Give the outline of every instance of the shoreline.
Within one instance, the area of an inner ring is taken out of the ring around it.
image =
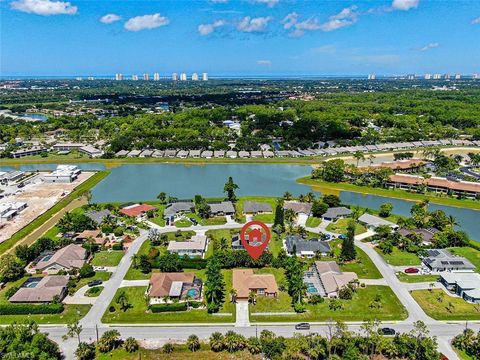
[[[432,204],[448,206],[467,209],[476,211],[480,211],[480,201],[468,200],[460,200],[453,198],[443,198],[433,195],[412,193],[402,190],[393,190],[389,189],[365,187],[346,183],[332,183],[311,179],[310,176],[300,178],[296,179],[296,182],[304,185],[310,186],[311,188],[320,192],[326,193],[334,191],[339,192],[345,191],[363,194],[364,195],[373,195],[387,198],[391,198],[413,202],[418,202],[427,199]]]

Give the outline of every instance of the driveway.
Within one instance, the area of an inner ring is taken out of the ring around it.
[[[85,296],[85,292],[91,288],[87,285],[84,286],[76,291],[74,295],[68,295],[63,301],[64,304],[94,304],[96,300],[99,297],[91,297]],[[102,286],[104,286],[103,283]]]
[[[297,215],[297,225],[304,227],[306,226],[306,222],[308,218],[308,215],[301,213]]]
[[[249,307],[248,301],[242,300],[237,300],[236,307],[236,320],[235,327],[246,327],[250,325],[249,320],[249,310],[248,305]]]

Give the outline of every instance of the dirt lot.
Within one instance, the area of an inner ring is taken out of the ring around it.
[[[10,202],[21,201],[27,203],[27,208],[24,210],[11,221],[3,221],[0,225],[6,225],[0,231],[0,243],[11,237],[12,235],[56,204],[60,200],[69,194],[72,190],[92,176],[95,173],[89,172],[82,172],[74,182],[70,183],[46,183],[37,178],[33,183],[27,185],[15,194],[5,198],[0,202]]]

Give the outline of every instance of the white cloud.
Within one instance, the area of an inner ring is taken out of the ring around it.
[[[146,15],[134,17],[129,19],[124,25],[125,29],[129,31],[133,31],[136,32],[141,30],[157,28],[169,24],[169,19],[166,17],[160,15],[160,13],[155,13],[157,14]]]
[[[336,49],[337,50],[335,45],[326,45],[315,48],[313,48],[312,47],[311,52],[319,54],[332,54],[336,53]]]
[[[28,13],[31,13],[44,16],[65,14],[70,15],[76,14],[78,9],[77,6],[73,6],[70,2],[55,1],[45,0],[17,0],[10,3],[12,9]]]
[[[400,10],[405,11],[409,10],[413,8],[417,8],[419,4],[420,0],[393,0],[391,7],[395,10]]]
[[[252,18],[249,16],[245,16],[237,25],[237,30],[243,32],[264,32],[268,24],[273,18],[269,16],[270,17],[262,17]]]
[[[278,4],[279,2],[279,0],[252,0],[253,3],[264,4],[271,8]]]
[[[258,65],[269,66],[272,64],[271,60],[257,60],[257,63]]]
[[[122,18],[118,15],[114,14],[106,14],[100,18],[100,22],[104,23],[105,24],[110,24],[114,22],[118,21]]]
[[[335,15],[331,16],[327,22],[321,25],[321,30],[327,32],[335,30],[355,24],[358,20],[358,13],[356,12],[357,6],[350,6],[352,7],[345,8],[339,13]]]
[[[210,2],[215,3],[228,3],[229,0],[210,0]]]
[[[214,22],[209,24],[200,24],[198,27],[198,32],[203,36],[209,35],[210,34],[215,31],[216,28],[226,25],[226,22],[223,20],[218,20]]]
[[[297,23],[299,15],[295,12],[292,12],[285,16],[281,23],[283,24],[284,29],[289,29],[295,25]]]
[[[436,43],[430,43],[418,49],[420,51],[427,51],[431,49],[438,48],[440,46],[438,42],[434,42]]]
[[[473,21],[472,19],[472,24],[480,24],[480,17],[475,18]]]

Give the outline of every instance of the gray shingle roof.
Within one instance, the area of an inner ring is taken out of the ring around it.
[[[243,208],[243,212],[246,213],[270,212],[272,212],[272,208],[271,204],[267,203],[262,203],[251,201],[246,201],[244,204]]]
[[[306,252],[313,252],[330,253],[331,251],[330,244],[329,246],[328,242],[315,239],[306,240],[298,236],[294,235],[290,235],[286,237],[286,247],[288,253],[292,253],[295,246],[297,253]]]

